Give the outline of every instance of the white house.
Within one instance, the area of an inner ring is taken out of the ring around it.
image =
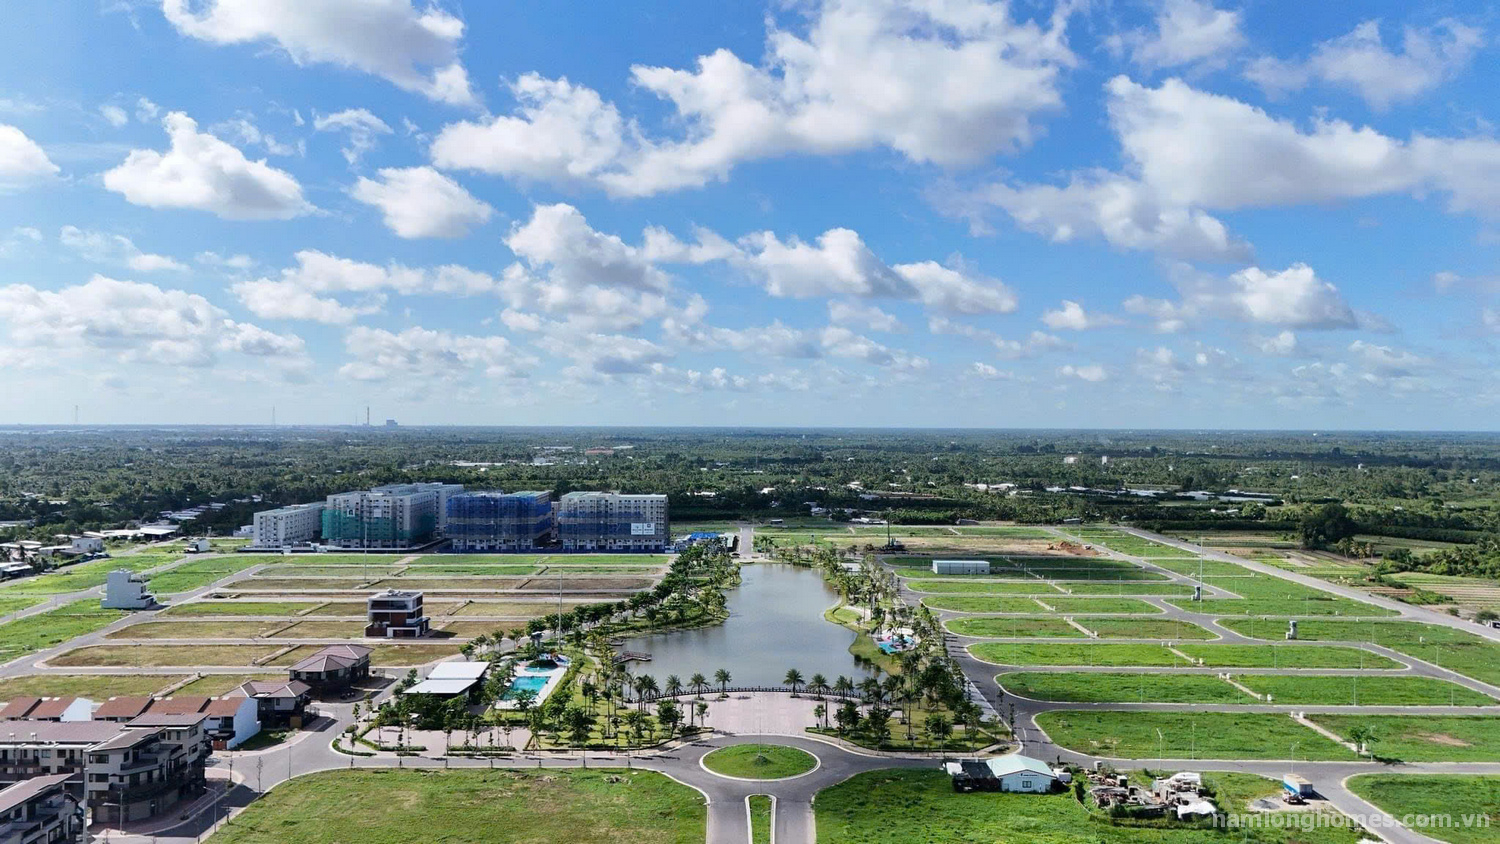
[[[126,569],[111,571],[107,576],[105,595],[101,602],[103,608],[130,610],[147,609],[155,605],[155,597],[145,589],[146,583],[144,578]]]
[[[259,732],[261,728],[258,714],[259,704],[254,698],[233,696],[212,699],[202,711],[209,716],[204,725],[217,746],[232,750]]]
[[[102,553],[104,550],[104,542],[102,538],[84,535],[86,536],[75,536],[70,541],[70,549],[73,553],[82,554],[87,554]]]
[[[995,778],[1000,781],[1000,791],[1006,792],[1045,793],[1051,791],[1057,779],[1050,767],[1044,762],[1018,754],[1009,754],[988,760],[987,764]]]
[[[932,573],[943,575],[989,575],[991,571],[989,560],[942,560],[934,559],[932,563]]]

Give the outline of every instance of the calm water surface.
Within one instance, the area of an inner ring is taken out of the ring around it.
[[[733,677],[733,685],[779,686],[789,668],[799,669],[805,680],[820,672],[832,683],[840,674],[859,680],[869,673],[856,666],[848,649],[857,636],[852,630],[824,620],[821,614],[838,601],[837,592],[825,584],[820,573],[813,569],[777,564],[755,564],[742,567],[742,584],[726,593],[729,617],[724,624],[709,628],[654,634],[627,640],[621,649],[652,654],[652,661],[630,663],[631,674],[652,674],[661,685],[667,676],[675,673],[685,685],[693,672],[701,673],[711,681],[718,668],[728,669]]]

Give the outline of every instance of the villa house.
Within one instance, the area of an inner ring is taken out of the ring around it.
[[[320,692],[344,688],[357,681],[369,678],[371,648],[358,645],[331,645],[292,665],[289,670],[291,680],[301,682]]]

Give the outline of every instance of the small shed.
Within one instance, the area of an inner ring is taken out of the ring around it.
[[[934,559],[932,563],[932,573],[942,575],[988,575],[991,571],[990,562],[986,560],[942,560]]]

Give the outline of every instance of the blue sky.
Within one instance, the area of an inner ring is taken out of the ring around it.
[[[604,424],[1493,429],[1500,317],[1500,150],[1494,13],[1467,3],[1138,2],[985,3],[978,0],[580,4],[387,0],[17,0],[0,18],[0,384],[9,398],[4,423],[91,423],[263,422],[346,423],[371,412],[410,424]]]

